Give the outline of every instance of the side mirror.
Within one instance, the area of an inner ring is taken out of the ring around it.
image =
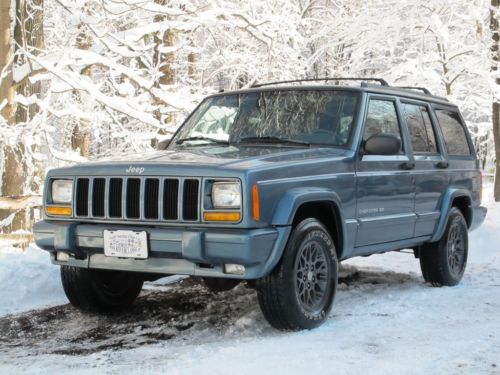
[[[373,155],[394,155],[399,153],[401,148],[401,140],[397,137],[391,134],[376,134],[367,139],[364,144],[364,154]]]
[[[165,150],[167,148],[171,140],[172,139],[165,139],[163,140],[158,142],[156,146],[156,150],[160,150],[158,151]]]

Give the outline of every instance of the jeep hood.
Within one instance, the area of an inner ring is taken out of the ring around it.
[[[120,166],[120,171],[125,166],[129,167],[152,166],[158,167],[163,166],[187,169],[208,167],[220,169],[250,169],[273,165],[290,163],[297,164],[305,160],[330,158],[343,155],[348,150],[335,148],[307,148],[267,146],[212,146],[208,147],[193,147],[182,149],[159,151],[141,154],[123,155],[101,159],[71,167],[57,169],[58,173],[68,174],[72,173],[83,174],[91,171],[101,174],[109,173],[114,168],[117,173],[116,167]]]

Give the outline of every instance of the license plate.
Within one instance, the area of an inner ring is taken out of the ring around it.
[[[146,259],[148,255],[147,233],[143,231],[138,232],[134,231],[120,230],[112,231],[104,230],[104,255],[107,256],[112,257],[133,258]]]

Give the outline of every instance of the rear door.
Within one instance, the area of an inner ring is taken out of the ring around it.
[[[412,238],[415,224],[414,199],[415,188],[411,173],[412,161],[407,138],[406,131],[401,126],[401,118],[397,104],[398,100],[394,97],[389,96],[369,95],[365,117],[361,153],[356,165],[357,188],[356,186],[357,202],[356,217],[359,225],[355,243],[355,247],[360,247]],[[370,137],[377,134],[391,134],[398,137],[402,140],[401,147],[398,153],[394,155],[362,155],[363,143]],[[354,249],[355,254],[369,253],[369,249]]]
[[[449,179],[448,186],[452,188],[461,189],[471,192],[472,205],[478,205],[480,200],[480,174],[475,153],[473,144],[469,134],[466,130],[466,126],[464,121],[456,107],[446,107],[437,105],[433,107],[442,136],[447,153],[447,157],[449,164],[446,170]]]
[[[442,193],[447,188],[449,176],[447,172],[448,164],[443,145],[439,143],[435,125],[431,115],[431,109],[425,102],[402,100],[400,106],[403,119],[408,131],[416,168],[413,173],[415,184],[415,206],[416,220],[414,237],[428,236],[432,234],[440,216],[439,204]]]

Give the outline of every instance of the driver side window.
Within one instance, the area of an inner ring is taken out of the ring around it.
[[[392,135],[396,137],[400,140],[400,148],[399,153],[402,153],[402,140],[400,131],[400,127],[395,106],[395,102],[387,100],[370,99],[367,115],[365,122],[365,127],[363,137],[363,143],[371,137],[375,135],[386,134]]]

